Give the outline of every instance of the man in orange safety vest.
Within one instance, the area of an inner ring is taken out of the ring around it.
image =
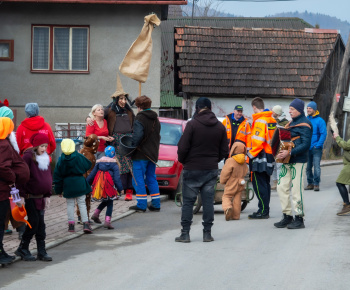
[[[270,178],[273,172],[275,162],[270,144],[273,135],[276,128],[276,121],[272,116],[272,112],[264,108],[264,103],[262,99],[258,97],[253,99],[251,104],[254,112],[252,116],[253,118],[251,137],[251,149],[247,154],[250,159],[249,164],[251,174],[251,178],[254,190],[258,200],[258,211],[247,217],[250,219],[269,219],[269,208],[271,191]]]
[[[243,115],[243,107],[240,105],[236,105],[233,113],[228,114],[223,121],[223,125],[225,126],[229,143],[229,148],[231,148],[232,144],[236,141],[242,142],[247,148],[248,152],[251,148],[251,128],[249,123],[247,119]]]

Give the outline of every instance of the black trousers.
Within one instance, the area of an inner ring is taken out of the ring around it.
[[[24,233],[22,239],[24,246],[28,246],[30,242],[34,235],[35,235],[37,241],[44,241],[46,237],[45,225],[44,220],[44,210],[37,210],[36,208],[34,199],[26,199],[25,204],[26,209],[28,218],[28,221],[32,227],[32,229],[27,225]]]
[[[183,184],[182,188],[183,202],[181,220],[181,224],[184,230],[190,230],[192,222],[193,214],[193,207],[197,199],[198,194],[201,194],[202,203],[203,207],[203,224],[204,230],[210,230],[213,224],[214,218],[214,201],[215,189],[214,187],[217,181],[218,175],[218,170],[217,169],[213,170],[183,170]]]
[[[270,175],[269,175],[265,172],[252,172],[253,176],[252,177],[252,182],[255,193],[258,199],[258,208],[260,209],[257,211],[263,214],[269,214],[269,208],[271,192],[270,179]]]
[[[5,226],[5,222],[7,213],[10,208],[10,204],[9,199],[5,199],[7,200],[0,201],[0,247],[4,246],[3,245],[3,241]]]

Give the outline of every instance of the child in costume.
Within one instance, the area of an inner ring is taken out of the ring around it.
[[[244,189],[245,185],[245,181],[244,178],[248,171],[247,165],[245,161],[246,153],[246,146],[242,143],[238,141],[233,144],[230,152],[230,156],[225,163],[220,175],[220,183],[225,185],[224,194],[222,198],[222,207],[224,211],[225,215],[226,221],[232,220],[237,220],[240,218],[241,206],[241,193]]]
[[[46,151],[49,143],[49,139],[47,135],[42,133],[35,133],[30,138],[30,142],[33,147],[28,149],[24,152],[23,159],[28,165],[30,172],[30,180],[25,184],[19,186],[21,196],[25,198],[25,205],[29,222],[32,227],[26,226],[19,246],[15,253],[18,257],[19,256],[26,261],[35,261],[36,259],[29,250],[29,243],[35,234],[37,245],[37,259],[44,261],[52,261],[52,258],[46,253],[45,242],[46,235],[44,217],[45,210],[49,206],[52,187],[52,176],[50,164],[50,158]]]
[[[86,233],[92,233],[92,228],[88,221],[87,210],[85,202],[85,196],[91,192],[91,188],[83,175],[91,168],[91,162],[81,154],[77,152],[76,153],[74,140],[68,139],[63,139],[61,143],[62,154],[57,162],[54,173],[53,180],[55,187],[55,192],[59,195],[65,197],[67,202],[68,226],[68,232],[75,232],[75,224],[74,213],[75,201],[77,201],[83,223],[83,231]]]
[[[118,193],[123,193],[123,188],[122,183],[120,178],[119,163],[115,157],[116,154],[114,146],[108,146],[105,150],[105,156],[97,160],[95,166],[93,170],[88,177],[87,180],[89,184],[92,184],[92,198],[95,200],[102,201],[95,211],[91,218],[95,222],[101,224],[101,220],[99,219],[99,215],[102,210],[107,207],[105,220],[104,227],[108,229],[115,229],[111,224],[111,219],[113,208],[113,200],[117,199]],[[116,191],[115,186],[117,189]]]

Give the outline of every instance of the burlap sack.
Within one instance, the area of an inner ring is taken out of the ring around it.
[[[145,23],[137,39],[133,43],[126,54],[122,62],[119,67],[120,72],[126,76],[142,83],[146,82],[148,76],[152,53],[152,40],[151,36],[154,26],[155,25],[159,26],[161,21],[159,19],[155,14],[150,14],[144,18]]]

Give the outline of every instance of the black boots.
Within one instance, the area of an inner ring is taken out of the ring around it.
[[[45,241],[37,241],[37,259],[43,261],[52,261],[52,257],[49,256],[46,251],[45,245]]]
[[[293,222],[287,225],[287,228],[290,229],[300,229],[305,228],[304,221],[302,216],[298,216],[296,215]]]
[[[189,230],[181,230],[181,234],[180,236],[175,238],[175,242],[179,242],[188,243],[190,242],[190,239]]]
[[[284,217],[283,218],[280,222],[274,224],[275,227],[279,228],[283,228],[288,227],[286,226],[293,222],[293,216],[288,216],[290,215],[283,214]]]
[[[29,243],[26,243],[22,240],[18,248],[15,252],[16,255],[21,257],[22,260],[29,261],[36,261],[36,259],[30,252],[28,248],[29,247]]]
[[[13,261],[15,257],[13,256],[8,255],[4,250],[2,245],[1,247],[0,245],[0,264],[2,265],[11,264]]]
[[[203,230],[203,242],[210,242],[214,241],[214,239],[211,235],[211,230]]]

